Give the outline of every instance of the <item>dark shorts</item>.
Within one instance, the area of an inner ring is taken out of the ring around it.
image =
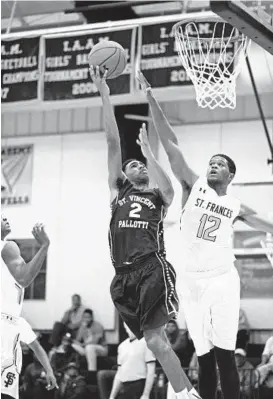
[[[171,319],[176,317],[178,310],[178,297],[175,289],[176,275],[173,266],[161,255],[155,253],[144,259],[131,265],[120,267],[116,269],[116,274],[111,284],[110,290],[113,302],[123,320],[138,339],[143,338],[143,331],[157,328],[163,326]]]

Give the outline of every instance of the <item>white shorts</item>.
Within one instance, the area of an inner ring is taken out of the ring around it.
[[[5,394],[17,399],[19,398],[19,373],[14,363],[13,365],[9,367],[4,369],[1,376],[1,394]]]
[[[14,358],[16,349],[19,342],[19,319],[15,317],[1,313],[1,369],[11,366],[14,362]]]
[[[240,303],[240,281],[238,273],[234,265],[229,272],[214,277],[198,279],[194,279],[190,277],[184,277],[181,287],[182,304],[188,329],[193,340],[197,355],[201,356],[209,352],[215,346],[228,350],[235,350],[238,326]]]

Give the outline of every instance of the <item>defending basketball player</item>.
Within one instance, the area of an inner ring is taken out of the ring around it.
[[[108,156],[109,184],[111,195],[111,206],[112,214],[109,232],[109,240],[112,260],[116,273],[111,285],[111,295],[116,308],[124,321],[137,338],[144,336],[149,348],[160,362],[174,389],[179,399],[185,398],[199,398],[180,366],[180,362],[170,346],[164,330],[165,324],[177,314],[178,302],[175,287],[175,271],[166,259],[163,238],[163,220],[170,204],[172,203],[174,192],[169,178],[156,160],[149,145],[145,124],[141,128],[138,142],[149,165],[149,170],[158,186],[155,190],[149,187],[149,177],[147,169],[144,164],[134,159],[128,160],[122,165],[121,151],[119,133],[109,95],[109,89],[106,83],[107,71],[101,79],[99,68],[91,67],[90,71],[92,80],[96,85],[102,98],[106,136],[108,147]]]
[[[180,286],[186,320],[189,331],[194,343],[198,358],[200,368],[199,383],[200,393],[203,399],[211,399],[215,397],[217,384],[216,369],[216,360],[219,367],[222,391],[225,399],[239,399],[240,392],[238,375],[234,357],[240,305],[240,283],[238,274],[234,264],[234,258],[232,246],[233,225],[236,220],[240,220],[252,227],[262,231],[273,233],[273,224],[260,217],[253,211],[228,194],[227,189],[235,175],[236,167],[233,161],[227,156],[223,154],[213,155],[209,163],[206,176],[198,177],[187,164],[179,147],[177,138],[153,95],[150,84],[140,72],[138,78],[142,88],[147,96],[155,126],[168,157],[173,173],[181,184],[183,192],[181,223],[181,236],[179,240],[179,248],[181,248],[181,266],[183,270],[182,279]]]
[[[6,238],[11,231],[10,226],[6,218],[1,216],[1,254],[2,258],[1,263],[1,368],[3,373],[4,369],[13,365],[15,360],[15,353],[19,340],[18,321],[21,313],[24,294],[24,288],[28,286],[34,279],[39,272],[42,266],[48,251],[49,243],[49,239],[42,224],[36,224],[33,229],[32,234],[41,247],[31,261],[26,264],[21,256],[19,248],[15,242],[11,241],[6,241]]]

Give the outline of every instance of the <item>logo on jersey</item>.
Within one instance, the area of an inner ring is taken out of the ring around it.
[[[10,372],[8,372],[6,376],[6,380],[4,380],[4,384],[5,388],[6,388],[13,385],[14,381],[16,377],[16,375],[14,373]]]
[[[218,214],[228,218],[232,218],[233,211],[230,209],[225,207],[218,204],[212,203],[214,202],[207,201],[201,198],[197,198],[195,204],[195,206],[203,209],[207,211],[210,211]]]

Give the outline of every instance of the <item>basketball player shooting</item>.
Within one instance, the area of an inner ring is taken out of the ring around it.
[[[31,261],[26,264],[21,255],[18,245],[13,241],[6,241],[6,238],[11,231],[11,229],[7,219],[2,216],[1,219],[1,308],[1,368],[2,372],[13,365],[15,361],[15,355],[19,342],[19,318],[22,308],[24,293],[24,288],[28,286],[32,282],[39,272],[42,266],[47,254],[50,242],[43,225],[39,223],[34,226],[32,233],[40,247],[38,251]]]
[[[122,166],[122,161],[119,132],[110,100],[109,88],[106,82],[107,71],[101,78],[99,68],[91,66],[90,71],[91,77],[97,88],[102,98],[106,137],[108,146],[108,164],[112,214],[109,232],[109,240],[112,260],[116,273],[110,289],[113,302],[123,320],[139,340],[144,335],[148,347],[154,354],[161,364],[179,399],[200,398],[190,383],[182,369],[179,360],[171,348],[165,333],[165,324],[177,315],[178,301],[175,289],[175,271],[166,259],[165,254],[163,235],[163,220],[169,206],[172,202],[174,193],[170,179],[156,160],[151,150],[147,136],[145,124],[141,127],[138,143],[149,164],[149,170],[159,188],[153,189],[149,188],[149,175],[144,164],[135,159],[127,160]],[[142,399],[148,398],[143,394]]]
[[[256,212],[242,204],[227,193],[228,186],[234,178],[236,167],[231,158],[224,154],[213,155],[209,163],[206,176],[198,177],[187,164],[179,147],[177,138],[153,95],[150,85],[143,75],[139,72],[138,79],[143,90],[147,96],[155,126],[168,157],[173,173],[182,186],[183,195],[181,221],[181,239],[178,244],[181,249],[181,258],[182,280],[180,285],[183,304],[187,325],[197,353],[199,365],[199,385],[200,393],[203,399],[211,399],[215,397],[217,384],[216,360],[219,368],[222,391],[225,399],[239,399],[240,393],[239,379],[234,357],[240,305],[240,281],[234,262],[232,243],[233,223],[239,220],[260,231],[273,233],[273,224],[258,216]]]

